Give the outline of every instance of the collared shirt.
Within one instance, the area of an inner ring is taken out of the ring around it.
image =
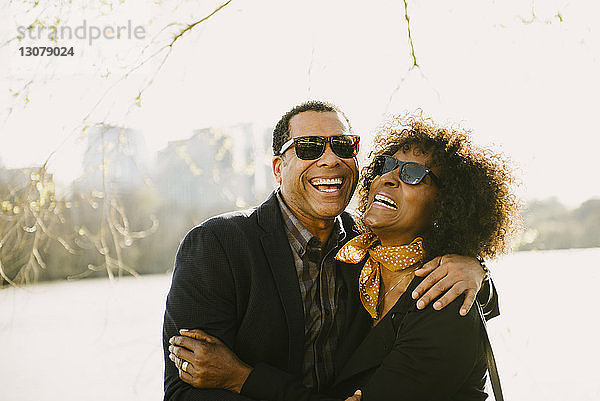
[[[343,281],[336,272],[336,263],[334,258],[346,235],[340,217],[336,218],[335,225],[327,242],[323,244],[318,237],[312,235],[302,224],[286,205],[278,190],[277,197],[285,224],[285,228],[294,258],[304,310],[305,336],[303,366],[303,382],[305,386],[321,390],[331,384],[334,374],[334,359],[336,347],[341,334],[344,317],[344,302],[338,302],[344,289]]]

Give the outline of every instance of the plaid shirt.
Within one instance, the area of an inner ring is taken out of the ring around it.
[[[277,197],[285,224],[285,228],[294,258],[304,308],[305,336],[303,366],[303,383],[308,387],[321,390],[331,384],[334,374],[334,359],[337,343],[341,335],[343,320],[343,302],[337,302],[343,289],[343,281],[336,274],[336,264],[334,259],[336,252],[343,243],[346,234],[341,223],[341,219],[337,217],[332,233],[325,245],[308,231],[286,205],[278,190]]]

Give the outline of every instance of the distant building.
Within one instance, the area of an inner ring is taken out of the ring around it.
[[[266,129],[257,129],[251,124],[239,124],[226,128],[207,128],[196,130],[190,139],[169,142],[167,147],[158,153],[154,172],[155,184],[162,198],[173,206],[192,206],[199,209],[216,212],[251,206],[261,202],[273,188],[273,182],[270,164],[270,131]]]
[[[74,188],[83,191],[102,191],[118,193],[143,185],[148,175],[148,153],[142,133],[129,128],[100,124],[87,129],[87,147],[84,154],[83,163],[84,175],[75,181]]]

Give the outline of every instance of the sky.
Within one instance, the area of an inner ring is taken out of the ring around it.
[[[43,34],[0,46],[0,164],[11,169],[42,164],[52,152],[48,167],[58,181],[67,182],[80,174],[86,127],[102,122],[141,130],[151,153],[165,147],[169,141],[190,137],[194,129],[248,122],[268,129],[292,106],[309,98],[333,101],[347,113],[356,132],[362,135],[364,156],[374,129],[385,114],[419,109],[441,121],[458,122],[472,130],[474,142],[504,153],[512,162],[522,183],[518,190],[525,199],[556,197],[571,207],[591,197],[600,197],[600,180],[596,177],[600,130],[595,120],[600,107],[600,25],[597,21],[600,7],[595,1],[452,1],[408,2],[412,37],[418,68],[413,68],[402,1],[233,1],[205,22],[178,38],[161,67],[166,50],[157,53],[179,29],[212,13],[222,2],[185,0],[149,2],[135,0],[75,2],[42,0],[34,7],[32,2],[20,0],[0,5],[0,43],[5,43],[19,33],[19,27],[38,21]],[[21,57],[19,46],[73,46],[73,57]],[[90,41],[90,28],[128,26],[143,28],[144,37],[98,38]],[[48,25],[59,20],[59,26],[75,28],[86,24],[86,39],[62,37],[53,42],[47,40]]]

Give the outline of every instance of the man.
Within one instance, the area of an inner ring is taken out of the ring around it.
[[[358,328],[367,332],[370,322],[355,293],[359,271],[358,267],[336,262],[333,258],[340,247],[356,234],[353,219],[344,211],[357,185],[358,171],[356,157],[358,143],[344,114],[334,106],[323,102],[308,102],[289,110],[278,123],[273,133],[273,170],[280,188],[256,209],[214,217],[192,230],[183,241],[177,255],[171,289],[167,299],[163,337],[165,364],[165,400],[237,400],[250,398],[301,399],[307,386],[317,392],[326,392],[334,377],[335,371],[357,344],[337,343],[347,330]],[[416,290],[415,298],[433,286],[417,303],[421,308],[446,290],[446,294],[433,305],[438,310],[461,294],[466,293],[463,309],[469,309],[486,273],[476,259],[451,255],[431,262],[420,274],[432,272]],[[202,329],[181,332],[180,329]]]

